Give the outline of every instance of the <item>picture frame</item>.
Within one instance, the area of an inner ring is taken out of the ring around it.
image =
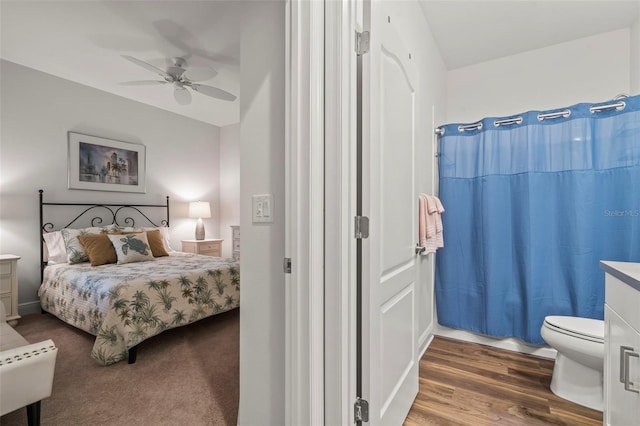
[[[106,191],[146,193],[146,147],[143,145],[73,132],[68,132],[68,189],[76,189]]]

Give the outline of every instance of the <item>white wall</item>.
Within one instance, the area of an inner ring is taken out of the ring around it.
[[[640,94],[640,7],[639,5],[637,18],[631,29],[630,51],[631,67],[631,94],[636,95]]]
[[[40,278],[39,260],[38,189],[44,189],[46,201],[70,202],[163,203],[166,195],[170,195],[172,238],[172,248],[180,250],[180,239],[194,238],[195,220],[187,218],[187,202],[198,199],[211,202],[213,219],[204,219],[207,236],[218,236],[219,198],[219,173],[218,169],[219,139],[219,128],[94,89],[6,61],[1,61],[0,90],[0,252],[23,256],[19,263],[19,302],[23,305],[20,310],[33,309]],[[72,131],[119,140],[144,144],[146,148],[146,194],[74,190],[67,189],[67,131]]]
[[[283,263],[285,242],[285,62],[285,1],[261,1],[246,3],[241,26],[241,125],[241,155],[240,212],[242,265],[250,264],[251,268],[242,267],[240,334],[240,403],[238,423],[242,425],[284,425],[285,364],[285,300]],[[273,193],[274,207],[274,223],[253,224],[251,218],[251,195]]]
[[[595,102],[608,100],[619,94],[630,92],[630,29],[622,29],[490,61],[449,71],[447,78],[446,122],[451,123],[476,121],[485,117],[510,115],[531,110],[558,108],[581,102]]]
[[[240,225],[240,124],[220,127],[220,200],[219,219],[220,227],[219,238],[224,239],[222,250],[222,257],[232,257],[232,233],[230,225]]]

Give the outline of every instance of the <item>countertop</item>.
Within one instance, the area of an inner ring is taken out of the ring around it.
[[[622,281],[638,291],[640,291],[640,263],[611,261],[600,261],[600,265],[601,269]]]

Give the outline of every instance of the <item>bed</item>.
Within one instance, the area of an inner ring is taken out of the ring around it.
[[[110,365],[125,359],[132,363],[136,362],[137,344],[168,329],[183,326],[207,317],[239,307],[240,272],[239,263],[233,260],[165,250],[167,255],[155,256],[155,249],[151,244],[151,235],[163,234],[162,242],[166,242],[169,220],[169,197],[164,204],[120,204],[47,203],[43,201],[43,191],[40,189],[40,225],[46,244],[41,244],[42,282],[38,292],[42,309],[71,325],[96,336],[91,355],[101,365]],[[82,261],[70,246],[69,239],[65,240],[67,262],[62,261],[53,241],[55,224],[43,220],[45,210],[50,206],[81,209],[80,214],[59,229],[65,238],[70,234],[83,236],[82,240],[110,240],[115,246],[118,262],[123,259],[116,242],[127,246],[129,255],[142,256],[135,250],[134,238],[148,238],[145,259],[128,263],[106,263],[93,266],[94,260]],[[159,221],[151,220],[147,211],[166,208],[166,217]],[[88,227],[78,228],[81,219],[88,223]],[[139,226],[136,219],[145,221],[146,227]]]

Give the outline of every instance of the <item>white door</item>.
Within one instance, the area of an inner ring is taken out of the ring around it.
[[[363,352],[362,397],[369,402],[369,420],[372,425],[401,425],[405,418],[418,391],[418,368],[415,321],[415,291],[417,272],[417,258],[415,252],[417,236],[417,194],[415,188],[414,146],[415,142],[415,106],[416,76],[410,53],[403,41],[402,26],[395,22],[391,9],[402,5],[372,0],[365,3],[365,27],[369,17],[370,39],[370,52],[363,56],[363,215],[370,218],[370,236],[362,242],[362,289],[363,301],[362,332]]]

